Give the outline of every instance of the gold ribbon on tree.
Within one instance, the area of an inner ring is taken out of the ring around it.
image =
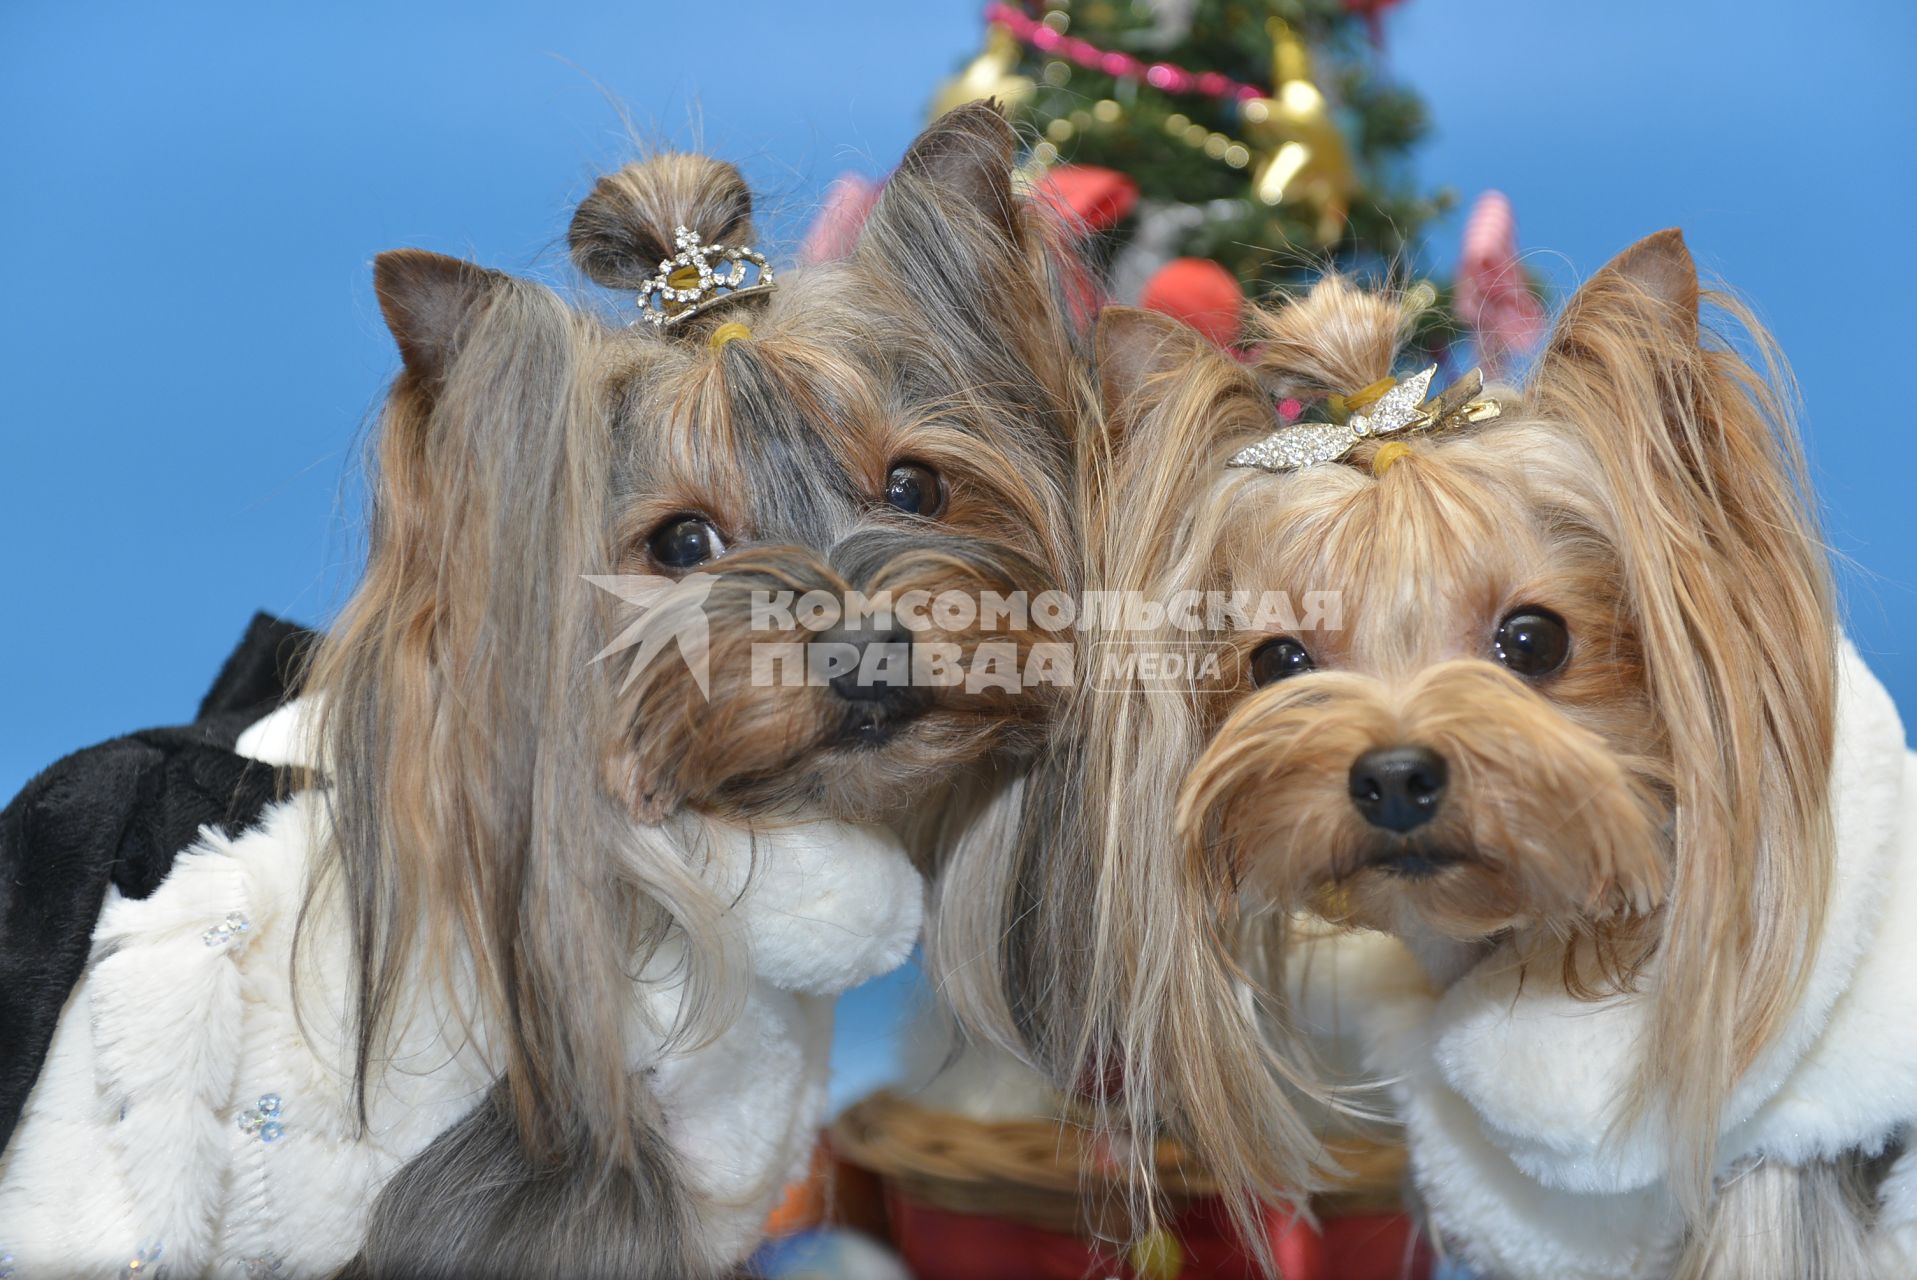
[[[1338,239],[1358,183],[1352,157],[1325,96],[1313,79],[1309,52],[1293,27],[1274,17],[1266,23],[1273,40],[1273,97],[1247,100],[1242,107],[1245,138],[1258,156],[1253,169],[1253,193],[1264,204],[1300,203],[1314,210],[1318,240],[1328,245]]]

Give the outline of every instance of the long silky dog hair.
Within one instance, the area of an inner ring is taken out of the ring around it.
[[[1085,642],[1220,657],[1217,678],[1180,687],[1140,683],[1084,701],[1079,827],[1050,873],[1091,905],[1093,940],[1062,984],[1078,1013],[1055,1007],[1054,1051],[1100,1080],[1122,1072],[1123,1101],[1110,1119],[1135,1134],[1169,1124],[1231,1192],[1244,1225],[1257,1198],[1294,1197],[1323,1181],[1334,1165],[1305,1119],[1307,1103],[1339,1101],[1320,1082],[1288,1001],[1284,968],[1293,912],[1469,946],[1503,946],[1534,975],[1585,996],[1641,987],[1655,1012],[1633,1106],[1669,1135],[1673,1189],[1697,1223],[1711,1200],[1716,1126],[1728,1090],[1793,1009],[1817,944],[1833,861],[1828,786],[1836,686],[1832,594],[1775,348],[1732,300],[1702,294],[1680,235],[1666,231],[1624,252],[1572,298],[1531,378],[1496,421],[1419,441],[1373,475],[1374,440],[1337,463],[1276,475],[1224,463],[1275,428],[1274,398],[1347,394],[1392,374],[1410,330],[1400,298],[1329,278],[1297,301],[1260,310],[1255,360],[1243,364],[1163,318],[1115,307],[1100,317],[1098,353],[1108,430],[1086,559],[1099,585],[1168,599],[1181,590],[1331,590],[1343,601],[1339,624],[1292,634],[1317,667],[1298,680],[1258,656],[1273,634],[1123,630]],[[1406,733],[1444,745],[1459,795],[1446,794],[1444,875],[1398,874],[1346,794],[1354,756]],[[1503,611],[1529,600],[1562,616],[1576,640],[1568,666],[1541,683],[1499,666],[1486,647]],[[1699,323],[1700,298],[1744,333],[1749,357]]]
[[[1084,366],[1048,219],[1012,192],[1013,134],[995,107],[982,103],[948,114],[920,136],[893,175],[849,259],[779,273],[776,289],[666,329],[611,324],[537,284],[416,250],[380,256],[377,294],[404,361],[380,423],[366,575],[313,664],[311,687],[323,695],[333,837],[314,887],[344,894],[355,958],[350,1012],[360,1101],[377,1084],[403,996],[436,988],[496,1054],[497,1086],[484,1104],[400,1171],[380,1194],[354,1275],[696,1277],[730,1265],[701,1248],[700,1208],[668,1146],[644,1078],[629,1074],[622,1030],[636,975],[668,936],[684,939],[683,1004],[669,1043],[702,1044],[732,1015],[750,974],[718,920],[723,910],[659,820],[681,812],[732,818],[819,813],[868,819],[932,812],[958,777],[1031,748],[1045,719],[1040,700],[947,687],[848,708],[830,689],[755,684],[747,669],[748,614],[752,588],[1045,590],[1070,579],[1073,427]],[[594,282],[630,294],[671,251],[676,227],[725,244],[751,243],[751,197],[735,169],[700,155],[661,155],[602,178],[572,224],[573,257]],[[655,661],[622,693],[620,665],[593,662],[617,628],[582,574],[712,574],[710,702],[680,661]],[[910,465],[913,504],[886,506],[888,475]],[[745,340],[713,341],[719,326],[744,324]],[[939,637],[970,647],[984,636],[962,630]]]

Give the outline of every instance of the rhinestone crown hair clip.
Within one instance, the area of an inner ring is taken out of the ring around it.
[[[637,299],[642,317],[656,327],[668,328],[711,308],[744,297],[771,291],[775,275],[763,255],[746,246],[702,245],[697,234],[682,226],[675,228],[675,255],[660,262],[658,273],[644,282]]]
[[[1339,461],[1365,439],[1412,431],[1428,432],[1463,423],[1475,423],[1498,417],[1502,410],[1497,400],[1482,398],[1482,372],[1474,369],[1437,396],[1426,398],[1438,366],[1432,365],[1416,375],[1397,381],[1361,411],[1353,411],[1345,423],[1301,422],[1280,428],[1262,440],[1239,451],[1228,460],[1228,467],[1254,467],[1273,473],[1287,472],[1318,464]]]

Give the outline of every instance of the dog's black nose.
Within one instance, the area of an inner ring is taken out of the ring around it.
[[[836,628],[820,636],[810,644],[815,667],[838,696],[848,701],[886,703],[908,701],[912,693],[912,671],[911,632],[900,625],[881,631]]]
[[[1370,825],[1404,834],[1430,821],[1438,811],[1447,782],[1448,768],[1444,759],[1431,749],[1418,746],[1401,746],[1367,751],[1356,760],[1349,773],[1349,793],[1355,807]]]

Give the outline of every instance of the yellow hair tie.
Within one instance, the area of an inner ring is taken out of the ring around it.
[[[1382,445],[1373,456],[1371,466],[1373,477],[1381,478],[1389,467],[1412,452],[1412,446],[1404,441],[1389,441]]]
[[[1344,402],[1348,410],[1360,411],[1369,407],[1387,392],[1397,385],[1397,379],[1385,377],[1344,398]]]
[[[717,327],[710,335],[708,341],[710,348],[715,351],[721,351],[727,343],[737,339],[748,339],[752,336],[750,330],[746,325],[736,322],[728,322]]]

